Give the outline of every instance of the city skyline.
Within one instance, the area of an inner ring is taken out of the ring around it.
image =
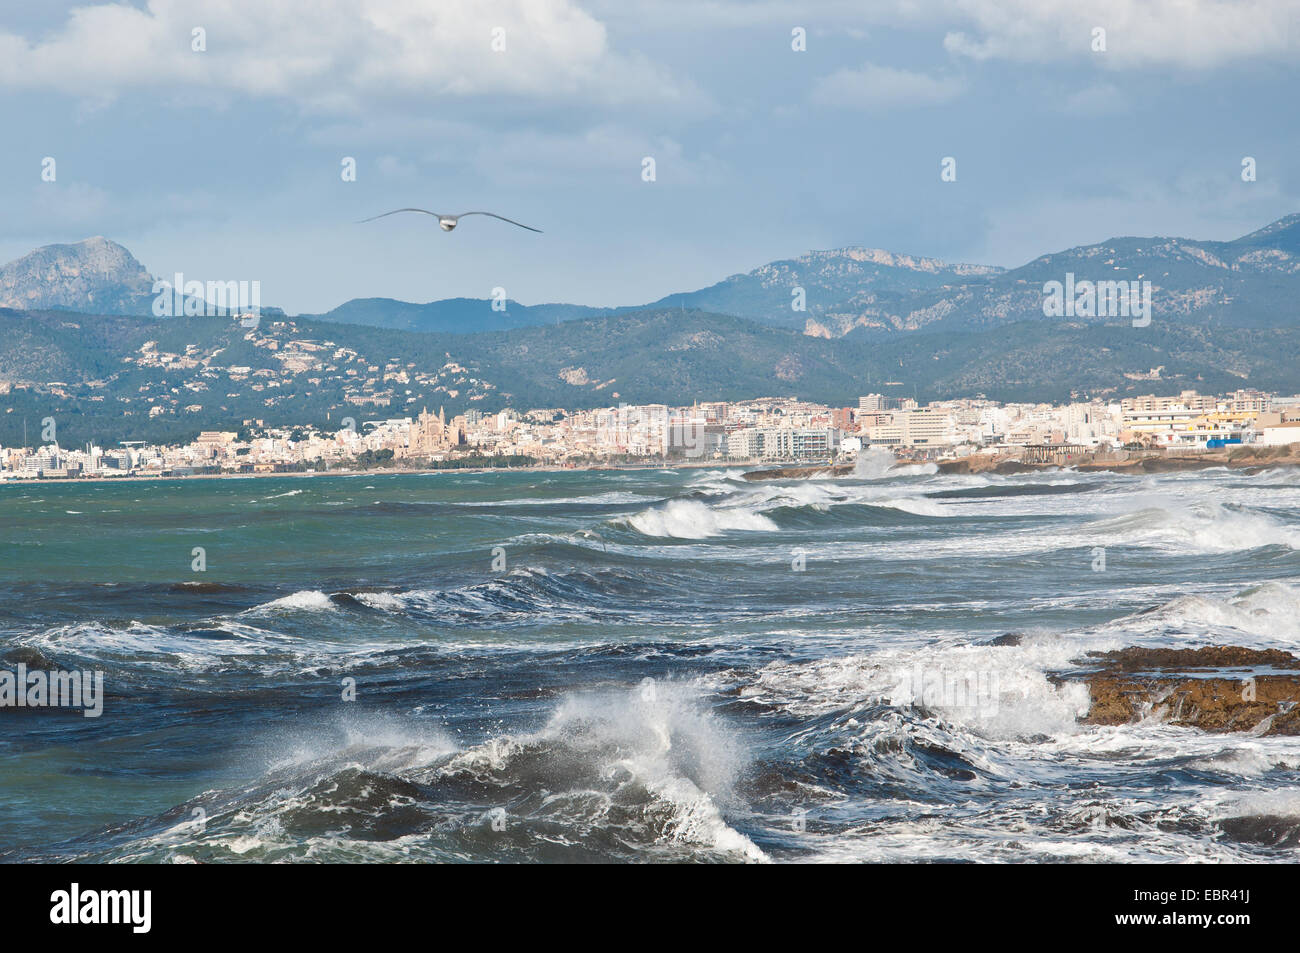
[[[989,453],[997,459],[1069,464],[1085,453],[1107,455],[1114,451],[1166,451],[1174,454],[1251,446],[1282,447],[1300,443],[1300,397],[1243,389],[1227,395],[1204,395],[1188,390],[1176,396],[1152,395],[1060,404],[964,398],[927,402],[873,393],[859,397],[855,405],[837,407],[786,397],[697,402],[691,405],[629,404],[585,410],[554,408],[505,409],[495,413],[472,411],[452,417],[424,408],[417,417],[346,419],[337,431],[306,425],[268,426],[261,420],[243,420],[237,430],[205,431],[189,443],[153,445],[142,441],[121,441],[121,447],[60,448],[53,418],[45,420],[47,445],[0,448],[0,476],[33,478],[102,477],[303,471],[389,462],[410,469],[459,461],[469,466],[585,466],[655,464],[749,464],[853,460],[864,453],[883,450],[905,459],[952,460]]]

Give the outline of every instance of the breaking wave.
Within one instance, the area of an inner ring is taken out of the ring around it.
[[[1241,551],[1273,546],[1300,549],[1300,528],[1286,524],[1264,513],[1212,502],[1175,506],[1151,507],[1094,522],[1088,528],[1097,539],[1110,539],[1121,544],[1154,547],[1181,552],[1211,553]]]
[[[651,508],[625,518],[622,522],[645,536],[687,539],[704,539],[721,535],[729,531],[772,532],[779,530],[777,524],[764,514],[741,508],[712,507],[699,501],[678,499],[659,507]]]
[[[748,757],[744,747],[684,684],[648,683],[630,689],[571,695],[562,700],[546,725],[533,734],[504,734],[461,748],[441,733],[377,718],[351,718],[311,737],[282,741],[265,774],[238,788],[208,792],[161,815],[108,832],[109,848],[92,856],[94,860],[164,862],[257,861],[456,860],[469,856],[511,861],[707,860],[761,862],[768,858],[730,819],[742,810],[734,789]],[[196,808],[204,819],[201,829],[193,824]]]
[[[1203,594],[1180,596],[1160,605],[1114,620],[1101,629],[1129,640],[1140,639],[1155,644],[1178,643],[1231,644],[1257,648],[1278,648],[1291,649],[1300,644],[1300,588],[1288,583],[1277,581],[1251,587],[1225,599]]]

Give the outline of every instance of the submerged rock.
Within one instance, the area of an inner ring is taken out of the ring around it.
[[[752,481],[787,479],[803,479],[841,477],[851,475],[855,470],[855,464],[839,464],[835,465],[825,465],[794,467],[784,467],[750,471],[742,475],[745,480]]]
[[[988,646],[1001,647],[1012,647],[1021,645],[1023,640],[1023,634],[1016,632],[1009,632],[1002,635],[991,638],[979,644]]]
[[[1300,820],[1294,816],[1267,815],[1231,817],[1217,821],[1217,825],[1231,840],[1279,848],[1294,848],[1300,845]]]

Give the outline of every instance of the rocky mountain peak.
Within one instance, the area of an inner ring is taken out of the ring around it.
[[[125,247],[102,236],[95,236],[75,243],[46,245],[0,268],[0,306],[28,310],[71,310],[89,313],[122,314],[148,313],[154,279],[144,267]]]

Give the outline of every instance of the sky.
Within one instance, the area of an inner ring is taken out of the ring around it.
[[[640,304],[814,249],[864,245],[911,255],[1013,267],[1044,253],[1127,234],[1231,240],[1300,208],[1300,0],[808,0],[646,0],[155,0],[113,3],[0,1],[0,262],[46,244],[102,235],[124,244],[156,276],[261,281],[263,303],[295,313],[326,311],[353,297],[489,298],[497,287],[524,304],[561,301],[598,306]],[[361,225],[357,220],[405,205],[452,213],[486,209],[544,230],[539,235],[479,216],[444,234],[428,216],[400,215]],[[944,158],[955,159],[955,181],[943,181]],[[1245,158],[1254,159],[1254,181],[1242,181]],[[343,176],[346,159],[355,159],[355,181]]]

